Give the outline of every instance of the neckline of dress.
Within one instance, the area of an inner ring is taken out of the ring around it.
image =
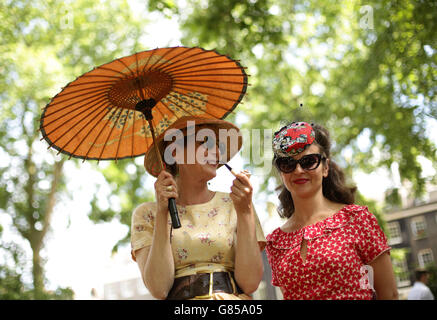
[[[185,205],[177,205],[177,207],[184,208],[189,208],[203,206],[208,205],[212,202],[214,201],[218,194],[217,190],[216,192],[215,190],[213,197],[209,200],[207,202],[195,204]]]
[[[308,228],[311,228],[323,223],[323,224],[330,219],[332,219],[344,211],[344,209],[345,209],[351,205],[346,204],[339,210],[332,215],[322,220],[309,225],[303,227],[297,230],[292,231],[288,232],[284,231],[281,227],[278,227],[278,228],[281,233],[288,234],[295,234],[303,231]]]

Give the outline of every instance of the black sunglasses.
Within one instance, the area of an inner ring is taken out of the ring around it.
[[[317,169],[320,164],[322,160],[326,160],[326,158],[320,154],[309,154],[304,156],[300,160],[296,160],[290,157],[277,158],[275,162],[276,167],[283,173],[289,173],[293,172],[296,168],[298,163],[302,169],[307,170],[313,170]]]

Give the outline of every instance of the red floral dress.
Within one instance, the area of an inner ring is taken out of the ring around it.
[[[355,205],[347,205],[332,216],[324,220],[295,231],[287,233],[278,228],[267,236],[266,252],[272,271],[272,284],[283,288],[284,299],[288,300],[297,299],[344,299],[348,300],[357,299],[373,299],[373,270],[368,264],[383,253],[391,249],[387,244],[387,239],[373,214],[369,212],[367,207]],[[300,252],[300,246],[303,239],[307,240],[307,254],[304,262]]]

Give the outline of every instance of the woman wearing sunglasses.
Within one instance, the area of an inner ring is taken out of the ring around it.
[[[238,152],[242,145],[242,137],[237,127],[228,121],[188,116],[177,120],[163,133],[155,139],[161,154],[167,164],[166,171],[161,171],[153,146],[145,157],[145,167],[148,172],[157,178],[155,188],[156,201],[141,204],[133,213],[131,234],[132,256],[138,265],[145,284],[153,296],[159,299],[183,300],[192,299],[228,300],[251,299],[250,294],[257,289],[263,274],[263,268],[261,252],[265,245],[265,237],[252,203],[252,188],[249,178],[244,172],[237,174],[229,193],[208,190],[208,181],[216,177],[216,171],[222,164],[227,162]],[[182,227],[172,230],[168,207],[168,198],[175,198]],[[229,133],[231,142],[220,145],[219,131]],[[172,138],[170,132],[179,133]]]
[[[284,299],[375,299],[397,299],[397,289],[389,253],[390,248],[387,244],[387,240],[374,215],[365,207],[354,204],[354,194],[357,188],[346,186],[343,172],[331,158],[330,151],[330,139],[328,131],[320,125],[313,125],[303,122],[293,122],[276,132],[273,140],[274,162],[282,181],[279,197],[280,205],[278,209],[280,216],[288,219],[286,223],[267,236],[266,252],[272,269],[272,284],[281,288]]]

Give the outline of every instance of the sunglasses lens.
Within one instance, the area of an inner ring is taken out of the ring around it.
[[[279,170],[285,173],[289,173],[293,171],[296,167],[297,161],[294,160],[290,158],[279,158],[276,162],[277,166]]]
[[[307,170],[312,170],[316,169],[319,165],[321,161],[321,155],[317,154],[310,154],[312,155],[307,155],[298,160],[295,160],[291,158],[280,158],[276,160],[276,165],[278,169],[282,172],[286,173],[290,173],[296,169],[297,164],[298,162],[302,169]]]
[[[317,168],[320,162],[320,158],[315,154],[313,155],[309,155],[305,156],[300,160],[300,164],[303,169],[308,170],[312,170]]]

